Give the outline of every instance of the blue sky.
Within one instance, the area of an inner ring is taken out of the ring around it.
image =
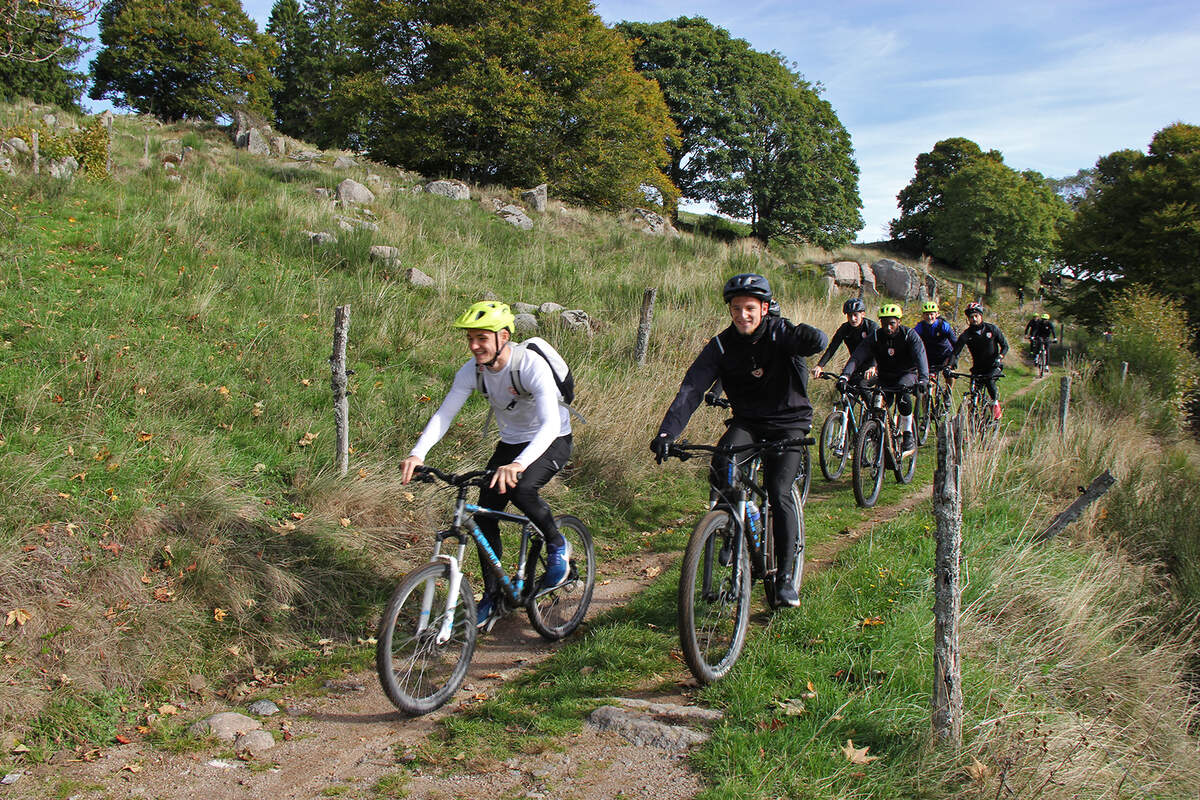
[[[760,50],[782,52],[810,82],[819,82],[854,142],[865,222],[859,241],[886,239],[888,221],[896,215],[895,195],[912,177],[915,157],[942,139],[960,135],[1002,152],[1008,165],[1059,177],[1093,165],[1098,156],[1123,148],[1145,149],[1155,131],[1177,120],[1200,125],[1200,2],[1155,1],[1047,0],[886,2],[882,0],[847,0],[841,3],[799,3],[787,0],[660,2],[653,0],[599,0],[595,11],[609,24],[623,20],[658,21],[684,16],[703,16]],[[274,0],[243,0],[247,12],[264,28]]]

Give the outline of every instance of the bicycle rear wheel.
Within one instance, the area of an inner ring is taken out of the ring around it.
[[[719,509],[707,513],[695,527],[685,551],[681,569],[678,604],[678,625],[684,658],[696,679],[703,684],[711,683],[725,676],[734,666],[744,646],[749,620],[750,598],[750,564],[744,538],[736,536],[733,518],[727,510]],[[736,555],[731,550],[736,539],[738,544]]]
[[[897,432],[893,438],[893,452],[898,455],[893,461],[893,470],[897,481],[901,484],[907,484],[911,482],[915,474],[917,459],[918,449],[914,449],[911,455],[903,456],[901,435]]]
[[[595,557],[592,539],[589,530],[577,517],[562,515],[555,518],[559,531],[570,545],[571,551],[567,581],[553,589],[531,593],[526,602],[526,611],[532,626],[543,637],[553,641],[563,638],[575,630],[585,617],[594,590],[595,570]],[[528,576],[532,582],[545,572],[544,555],[538,561],[535,573]]]
[[[934,392],[919,395],[914,399],[917,404],[916,414],[917,440],[919,445],[924,445],[932,428],[933,416]]]
[[[857,503],[862,507],[872,507],[877,501],[882,485],[884,469],[884,456],[883,427],[878,419],[868,418],[863,424],[856,442],[854,458],[852,464],[853,487]]]
[[[451,573],[449,565],[443,562],[432,562],[406,576],[393,594],[383,614],[377,636],[376,664],[382,687],[391,701],[404,712],[415,716],[433,711],[451,698],[463,681],[476,644],[476,608],[472,592],[465,577],[461,580],[452,622],[445,641],[439,641],[446,618]]]
[[[847,461],[853,446],[847,426],[847,411],[835,409],[828,414],[823,423],[819,440],[819,460],[823,475],[828,480],[836,480],[843,474]]]
[[[805,529],[803,507],[794,484],[792,488],[793,501],[796,505],[797,513],[797,535],[795,545],[795,558],[792,573],[786,578],[798,593],[802,580],[805,551]],[[765,537],[765,543],[769,546],[774,546],[773,528],[775,521],[773,514],[768,521],[768,527]],[[766,592],[770,605],[774,608],[780,607],[775,599],[775,592],[771,590]]]

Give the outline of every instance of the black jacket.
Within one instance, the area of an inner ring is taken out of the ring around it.
[[[845,342],[848,352],[852,355],[857,346],[866,338],[874,333],[878,328],[878,324],[873,319],[865,318],[859,327],[852,326],[848,321],[842,324],[835,332],[827,348],[816,364],[823,368],[832,358],[841,344]]]
[[[730,401],[734,418],[747,423],[782,427],[811,427],[812,409],[807,397],[805,383],[792,357],[815,355],[826,346],[825,334],[807,324],[795,324],[781,317],[767,317],[753,335],[744,337],[731,325],[709,341],[686,372],[679,390],[660,425],[659,432],[673,438],[678,436],[702,401],[703,395],[719,378]]]
[[[927,381],[929,376],[928,362],[923,342],[914,330],[900,324],[895,334],[890,335],[881,327],[870,337],[860,343],[843,369],[842,374],[849,377],[857,370],[863,370],[873,365],[877,367],[880,384],[894,386],[902,375],[916,373],[919,381]]]
[[[959,336],[952,355],[952,365],[956,366],[958,357],[965,344],[972,356],[972,372],[981,374],[995,369],[997,363],[1009,350],[1008,344],[1002,332],[993,323],[983,322],[978,327],[972,326],[965,329]]]

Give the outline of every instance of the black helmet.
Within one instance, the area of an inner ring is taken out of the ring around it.
[[[855,297],[857,298],[851,298],[845,301],[842,308],[843,314],[858,313],[865,313],[866,309],[863,299]]]
[[[726,283],[723,290],[723,299],[727,304],[733,297],[744,295],[754,297],[763,301],[769,301],[773,298],[770,286],[766,278],[761,275],[752,273],[743,273],[732,277]]]

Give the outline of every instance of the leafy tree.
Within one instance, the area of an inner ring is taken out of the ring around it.
[[[930,152],[917,155],[914,178],[896,195],[901,214],[891,222],[889,227],[894,246],[914,254],[930,253],[935,221],[945,205],[943,195],[947,183],[959,170],[982,159],[1002,163],[1002,155],[996,150],[984,151],[973,141],[960,136],[938,141]]]
[[[657,85],[633,70],[630,43],[604,25],[586,0],[449,0],[445,2],[347,0],[356,51],[352,76],[346,83],[347,112],[361,122],[365,144],[375,157],[430,174],[511,185],[531,185],[550,180],[561,195],[609,207],[641,200],[640,187],[652,185],[670,205],[678,193],[662,170],[669,163],[665,147],[676,134]]]
[[[187,118],[213,119],[239,108],[269,116],[269,91],[275,83],[269,67],[278,53],[271,38],[259,33],[238,0],[110,0],[100,13],[100,41],[103,46],[92,65],[93,84],[90,95],[94,99],[110,98],[119,105],[168,120]]]
[[[270,93],[276,126],[280,131],[297,138],[310,139],[315,127],[316,112],[327,93],[322,92],[319,80],[321,65],[316,52],[317,45],[313,31],[297,0],[277,0],[272,9],[266,29],[280,50],[272,70],[276,83]]]
[[[1067,212],[1065,202],[1055,194],[1041,175],[1035,172],[1019,173],[997,161],[985,157],[958,169],[945,184],[942,194],[942,207],[933,220],[930,252],[938,257],[985,276],[985,292],[990,295],[994,277],[1002,273],[1022,285],[1031,282],[1038,274],[1056,243],[1056,225]]]
[[[777,237],[799,238],[828,248],[846,243],[862,225],[857,185],[858,175],[849,136],[829,104],[820,98],[818,90],[792,71],[778,54],[763,54],[703,18],[683,18],[654,24],[625,22],[616,27],[636,42],[635,62],[639,70],[657,80],[681,136],[669,150],[672,162],[668,173],[686,198],[713,202],[721,212],[751,220],[754,235],[765,240]]]
[[[1096,179],[1096,173],[1094,169],[1082,168],[1072,175],[1057,179],[1048,179],[1048,185],[1073,208],[1077,208],[1089,192]]]
[[[100,6],[99,0],[0,0],[0,65],[6,60],[38,63],[52,60],[65,65],[73,64],[80,56],[79,45],[86,40],[85,31],[95,20]]]
[[[1147,153],[1131,150],[1116,151],[1096,161],[1095,180],[1073,219],[1064,227],[1060,255],[1080,280],[1073,293],[1073,311],[1082,318],[1098,322],[1098,311],[1109,297],[1135,283],[1180,297],[1193,324],[1200,324],[1200,220],[1200,127],[1177,122],[1155,133]]]
[[[10,4],[0,3],[0,16],[6,24],[0,51],[11,50],[10,56],[0,55],[0,98],[14,100],[18,97],[26,97],[36,102],[77,109],[86,81],[85,76],[69,68],[80,60],[85,39],[77,30],[77,26],[55,13],[55,6],[21,2]]]

